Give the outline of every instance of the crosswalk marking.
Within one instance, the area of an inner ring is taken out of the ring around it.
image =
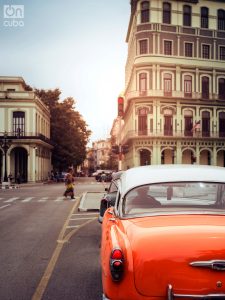
[[[58,202],[63,201],[64,197],[65,196],[60,196],[62,197],[57,197],[56,200],[53,201]]]
[[[6,203],[10,203],[20,198],[18,197],[14,197],[12,198],[11,198],[7,200],[3,201]]]
[[[49,197],[42,197],[42,198],[37,201],[39,202],[46,202]]]
[[[20,202],[27,203],[25,202],[30,202],[34,197],[28,197],[23,200]]]
[[[2,209],[6,207],[10,206],[10,204],[6,204],[8,205],[1,206],[0,209]]]

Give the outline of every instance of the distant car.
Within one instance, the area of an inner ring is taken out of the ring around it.
[[[123,172],[116,181],[112,181],[117,187],[108,200],[109,192],[105,198],[106,202],[115,205],[106,209],[102,220],[101,260],[103,295],[102,299],[119,300],[161,300],[184,299],[225,299],[225,168],[220,167],[189,165],[164,165],[160,166],[148,166],[133,168]]]

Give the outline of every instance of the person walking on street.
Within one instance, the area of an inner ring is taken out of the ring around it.
[[[74,183],[73,168],[69,167],[71,168],[68,168],[68,172],[65,176],[65,181],[66,189],[64,193],[64,195],[67,199],[67,196],[71,196],[71,199],[75,199],[74,194]]]

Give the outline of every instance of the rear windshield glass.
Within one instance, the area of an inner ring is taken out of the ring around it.
[[[225,184],[204,182],[177,182],[175,183],[166,183],[146,185],[137,187],[127,193],[123,202],[123,214],[127,215],[134,214],[150,213],[156,211],[174,212],[175,211],[198,211],[200,210],[225,211]]]

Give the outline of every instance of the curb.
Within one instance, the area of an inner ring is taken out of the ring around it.
[[[18,189],[19,187],[20,186],[10,185],[2,185],[1,184],[0,189]]]

